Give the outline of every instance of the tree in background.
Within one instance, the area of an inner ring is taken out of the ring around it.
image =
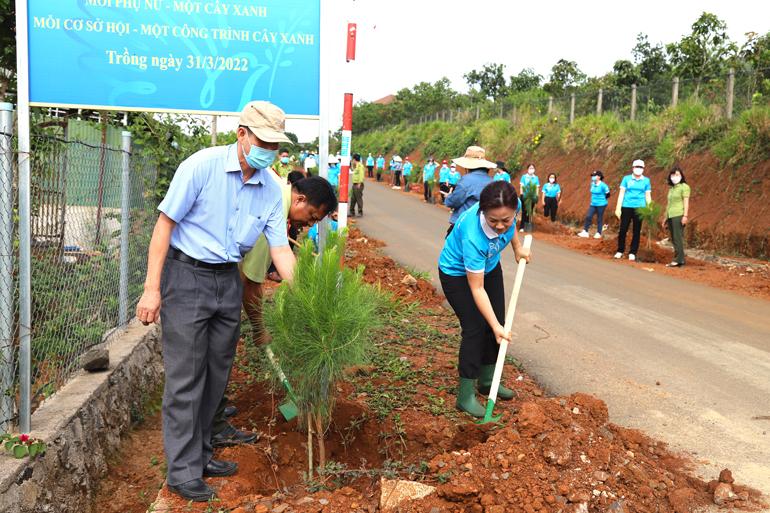
[[[671,72],[671,67],[667,59],[665,47],[660,43],[652,45],[649,41],[647,34],[639,33],[637,37],[637,43],[632,50],[632,54],[639,73],[641,83],[649,83],[667,76]]]
[[[639,84],[641,77],[638,69],[630,60],[618,60],[613,64],[612,81],[616,86],[623,87],[630,87],[634,84]]]
[[[544,85],[543,89],[554,96],[558,95],[562,95],[568,90],[581,85],[586,81],[586,74],[582,72],[576,62],[563,59],[559,59],[556,64],[552,67],[549,82]]]
[[[15,4],[14,0],[0,0],[0,101],[11,101],[15,95],[15,88],[16,80],[15,76],[16,64],[15,21]]]
[[[543,77],[535,72],[532,68],[524,68],[516,75],[510,76],[509,85],[508,87],[511,92],[524,92],[539,88],[543,80]]]
[[[770,32],[762,35],[753,32],[747,33],[747,41],[741,48],[739,54],[744,66],[749,71],[753,72],[753,85],[752,89],[758,89],[754,96],[754,101],[758,100],[770,94]]]
[[[485,64],[480,71],[474,70],[467,73],[463,76],[466,81],[471,88],[477,87],[482,96],[495,100],[504,95],[507,87],[504,75],[504,64]]]
[[[704,78],[715,76],[723,72],[729,56],[737,54],[737,46],[728,38],[726,23],[713,14],[705,12],[693,23],[691,34],[685,36],[677,43],[671,43],[665,46],[674,70],[678,76],[694,78],[696,82],[695,94],[697,95]]]

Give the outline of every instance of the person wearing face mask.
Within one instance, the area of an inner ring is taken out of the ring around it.
[[[610,189],[603,180],[604,178],[602,171],[596,170],[591,175],[591,179],[590,192],[591,196],[590,205],[584,221],[584,229],[577,235],[582,238],[589,238],[589,229],[592,223],[594,214],[597,218],[597,230],[594,236],[595,239],[601,239],[603,228],[603,217],[608,201],[610,194]]]
[[[456,168],[455,164],[453,162],[450,167],[449,178],[449,187],[450,187],[449,191],[450,195],[455,189],[462,176]]]
[[[289,247],[279,185],[270,175],[279,144],[291,142],[285,134],[285,113],[270,102],[256,101],[247,104],[241,114],[234,144],[199,150],[180,164],[158,209],[160,213],[149,246],[144,291],[136,307],[137,318],[145,324],[162,320],[162,349],[165,380],[162,411],[164,448],[167,462],[167,484],[171,492],[191,501],[209,501],[216,495],[202,478],[229,476],[237,471],[237,463],[213,459],[211,440],[212,420],[225,391],[239,335],[243,286],[237,264],[264,233],[271,257],[283,279],[292,282],[295,259]]]
[[[617,251],[613,258],[620,259],[624,253],[628,228],[632,223],[633,227],[632,240],[628,257],[629,261],[635,261],[640,241],[642,221],[636,211],[637,208],[645,207],[651,200],[651,184],[649,178],[644,176],[645,163],[641,160],[634,160],[632,166],[632,174],[624,177],[620,185],[615,214],[620,220]]]
[[[423,185],[424,201],[427,203],[434,203],[433,192],[433,184],[435,180],[435,172],[437,165],[433,157],[430,157],[423,169],[422,179]]]
[[[439,189],[441,194],[442,204],[443,200],[450,191],[450,186],[449,179],[450,169],[447,160],[443,160],[441,168],[439,170]]]
[[[535,165],[530,163],[527,168],[527,172],[520,177],[520,188],[519,193],[521,197],[524,197],[524,190],[529,184],[533,184],[536,186],[535,202],[537,201],[537,197],[539,196],[540,184],[539,178],[535,174]],[[528,209],[526,207],[522,209],[520,225],[520,231],[524,231],[524,225],[530,222],[530,217]],[[534,210],[534,203],[532,207]]]
[[[303,163],[305,171],[306,176],[308,177],[312,175],[312,170],[318,166],[318,165],[314,151],[310,151],[305,159],[304,163]]]
[[[279,157],[277,162],[273,166],[274,171],[282,178],[285,180],[287,179],[288,175],[293,169],[290,163],[290,159],[288,150],[282,147],[279,151]]]
[[[529,250],[522,246],[516,235],[516,216],[521,204],[513,186],[503,181],[488,183],[481,192],[479,201],[461,215],[445,241],[439,260],[439,277],[445,297],[457,316],[461,326],[461,339],[458,364],[459,388],[455,408],[476,417],[484,417],[485,409],[476,398],[476,388],[482,394],[489,394],[498,352],[498,344],[501,339],[511,340],[511,334],[504,329],[505,303],[503,274],[500,262],[503,250],[511,243],[517,261],[523,258],[529,262]],[[508,401],[514,397],[513,391],[500,383],[498,398]]]
[[[685,265],[684,237],[684,229],[689,219],[690,200],[691,190],[680,167],[676,166],[669,173],[667,181],[670,188],[668,193],[666,210],[665,211],[665,222],[671,235],[671,239],[674,249],[674,260],[665,266],[670,267],[681,267]]]
[[[559,203],[561,196],[561,188],[557,181],[556,174],[550,173],[548,176],[548,182],[542,187],[542,196],[543,212],[545,217],[550,217],[551,221],[555,223]]]
[[[393,156],[389,166],[391,173],[391,183],[392,189],[400,189],[401,181],[401,174],[403,166],[403,159],[398,155]]]

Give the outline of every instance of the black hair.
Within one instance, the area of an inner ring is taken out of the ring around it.
[[[287,179],[290,184],[293,184],[305,178],[305,174],[303,172],[294,170],[295,171],[291,171],[287,176]]]
[[[355,153],[352,155],[352,159],[359,162],[361,161],[361,155],[357,153]]]
[[[527,170],[530,167],[536,167],[534,163],[529,163],[527,166]]]
[[[496,161],[497,169],[500,169],[507,172],[507,170],[503,161]]]
[[[555,177],[554,178],[554,183],[558,183],[557,175],[554,173],[552,172],[547,175],[546,180],[548,180],[549,181],[551,176]]]
[[[292,187],[300,194],[305,195],[309,204],[317,208],[325,208],[327,214],[334,212],[337,208],[338,201],[333,187],[325,178],[318,176],[312,176],[293,183]]]
[[[686,183],[686,180],[685,175],[682,169],[677,165],[675,165],[669,172],[667,177],[667,181],[668,185],[673,187],[674,185],[672,181],[671,180],[671,175],[677,172],[679,172],[681,176],[681,180],[680,183]]]
[[[604,181],[604,176],[602,171],[600,170],[594,170],[591,175],[594,176],[594,175],[599,176],[601,181]]]
[[[289,152],[287,148],[283,147],[281,149],[280,147],[278,154],[279,152],[279,155],[285,152],[287,153]]]
[[[479,202],[479,211],[482,212],[501,207],[508,207],[513,209],[514,211],[518,209],[518,197],[515,188],[507,182],[502,180],[489,183],[481,192]]]

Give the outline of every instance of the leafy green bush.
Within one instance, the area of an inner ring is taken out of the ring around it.
[[[661,141],[655,150],[655,159],[657,164],[665,168],[670,168],[676,160],[676,150],[673,138],[669,135],[666,135]]]
[[[737,166],[746,163],[756,162],[770,158],[770,106],[755,106],[743,112],[736,121],[715,145],[713,151],[723,165]]]

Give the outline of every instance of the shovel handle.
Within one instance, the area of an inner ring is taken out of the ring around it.
[[[519,260],[513,288],[506,315],[504,328],[506,332],[510,332],[512,327],[519,294],[520,292],[524,273],[527,263],[523,258]],[[499,350],[489,394],[489,400],[493,405],[496,400],[503,369],[507,352],[508,341],[503,338],[499,345]],[[529,249],[532,243],[532,235],[528,234],[524,238],[523,247]]]

